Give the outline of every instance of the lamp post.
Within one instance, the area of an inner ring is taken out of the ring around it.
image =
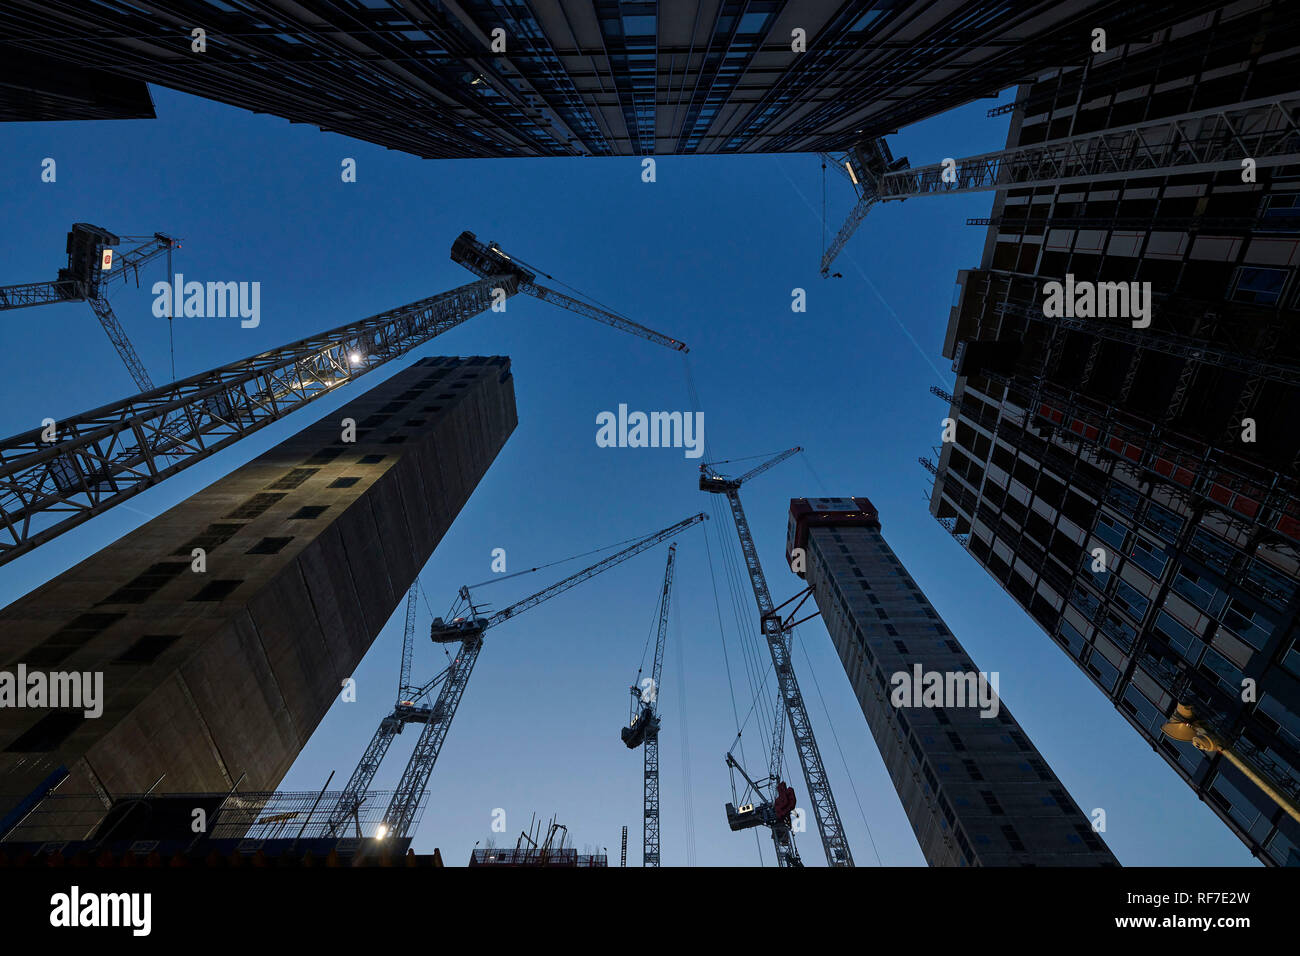
[[[1237,755],[1226,742],[1195,716],[1194,710],[1188,705],[1178,704],[1173,718],[1161,726],[1161,730],[1167,737],[1184,742],[1190,742],[1198,749],[1208,753],[1220,753],[1293,818],[1300,822],[1300,807],[1286,795],[1281,792]]]

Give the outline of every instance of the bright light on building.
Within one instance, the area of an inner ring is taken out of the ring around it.
[[[381,824],[376,831],[375,839],[383,840],[388,834],[388,829],[385,824]]]

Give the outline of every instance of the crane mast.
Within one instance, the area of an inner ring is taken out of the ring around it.
[[[730,506],[758,608],[762,632],[770,652],[782,701],[799,757],[804,778],[829,865],[833,867],[852,867],[853,861],[803,698],[792,665],[787,631],[775,609],[739,495],[739,489],[742,483],[764,472],[802,450],[797,447],[782,452],[738,478],[729,479],[717,474],[710,464],[701,465],[700,490],[725,495]]]
[[[883,138],[860,141],[842,155],[823,154],[826,161],[847,172],[859,195],[858,201],[821,260],[823,277],[875,203],[924,196],[1024,187],[1045,187],[1118,178],[1132,179],[1241,168],[1242,159],[1252,158],[1258,168],[1300,163],[1300,132],[1293,118],[1300,105],[1300,93],[1288,93],[1050,140],[909,169],[906,159],[894,160]]]
[[[410,679],[412,663],[419,583],[417,578],[408,591],[405,614],[401,662],[399,674],[398,695],[399,702],[408,697],[411,690]]]
[[[423,723],[421,734],[384,815],[378,835],[399,840],[408,835],[443,744],[482,647],[484,631],[579,584],[706,519],[706,514],[700,513],[641,538],[612,555],[486,617],[479,616],[466,587],[460,588],[460,595],[469,605],[469,615],[448,623],[437,617],[431,626],[430,637],[435,644],[460,643],[454,661],[430,682],[419,688],[406,687],[409,698],[398,702],[392,713],[384,717],[329,818],[333,831],[355,813],[395,735],[408,723]],[[439,684],[441,689],[431,706],[420,703]]]
[[[668,624],[676,547],[670,545],[658,608],[656,640],[649,688],[632,685],[632,715],[628,725],[620,730],[623,741],[631,750],[641,744],[644,749],[643,802],[643,867],[660,867],[660,828],[658,738],[660,727],[658,699]]]

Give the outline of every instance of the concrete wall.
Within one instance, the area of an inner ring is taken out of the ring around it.
[[[80,711],[0,708],[0,817],[60,765],[71,771],[61,793],[141,793],[161,777],[160,792],[224,791],[243,774],[240,790],[273,790],[287,770],[517,424],[510,360],[505,358],[423,359],[0,611],[0,670],[14,672],[21,661],[30,669],[103,672],[105,709],[98,719],[81,719]],[[192,548],[206,549],[206,573],[191,570]],[[345,418],[356,420],[356,442],[340,441]],[[299,512],[311,507],[326,509],[313,519]]]
[[[925,672],[968,674],[978,669],[875,528],[837,525],[824,515],[823,526],[808,530],[806,581],[812,586],[819,609],[927,862],[932,866],[1075,866],[1118,865],[1113,856],[1002,701],[984,711],[975,701],[914,701],[894,706],[895,674],[912,675],[915,664]]]

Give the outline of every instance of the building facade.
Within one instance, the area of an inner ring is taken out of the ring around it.
[[[98,3],[15,0],[0,8],[0,117],[57,119],[149,115],[148,82],[426,157],[596,156],[752,152],[799,152],[845,148],[857,135],[880,135],[1003,89],[1087,50],[1092,29],[1102,24],[1117,38],[1143,36],[1169,22],[1171,4],[1136,0],[1029,0],[1013,4],[988,0],[725,0],[550,2],[539,0],[340,0],[304,5],[253,0]],[[59,79],[66,64],[105,80],[70,85]],[[1189,13],[1213,6],[1200,0],[1185,0],[1177,6]]]
[[[61,782],[61,793],[98,794],[103,802],[123,794],[272,790],[282,778],[512,432],[517,422],[510,362],[505,357],[424,358],[0,611],[0,672],[101,673],[102,715],[73,708],[0,707],[0,820],[35,793]]]
[[[791,501],[786,554],[809,586],[928,864],[932,866],[1115,866],[1119,863],[1004,704],[996,696],[997,675],[983,676],[882,537],[879,516],[867,498],[795,499]]]
[[[1248,169],[1245,156],[1212,170],[1151,178],[1008,190],[996,193],[980,268],[961,272],[943,349],[957,374],[952,394],[937,388],[955,428],[935,464],[930,510],[1066,653],[1162,757],[1264,862],[1300,865],[1300,826],[1226,760],[1164,736],[1160,729],[1178,703],[1189,704],[1290,800],[1300,799],[1300,502],[1297,485],[1300,468],[1300,281],[1300,163]],[[1300,86],[1300,8],[1253,0],[1224,6],[1074,67],[1053,70],[1020,89],[1008,147],[1193,112],[1286,102]],[[1090,307],[1063,316],[1048,303],[1054,284],[1115,290],[1145,297],[1148,312]]]

